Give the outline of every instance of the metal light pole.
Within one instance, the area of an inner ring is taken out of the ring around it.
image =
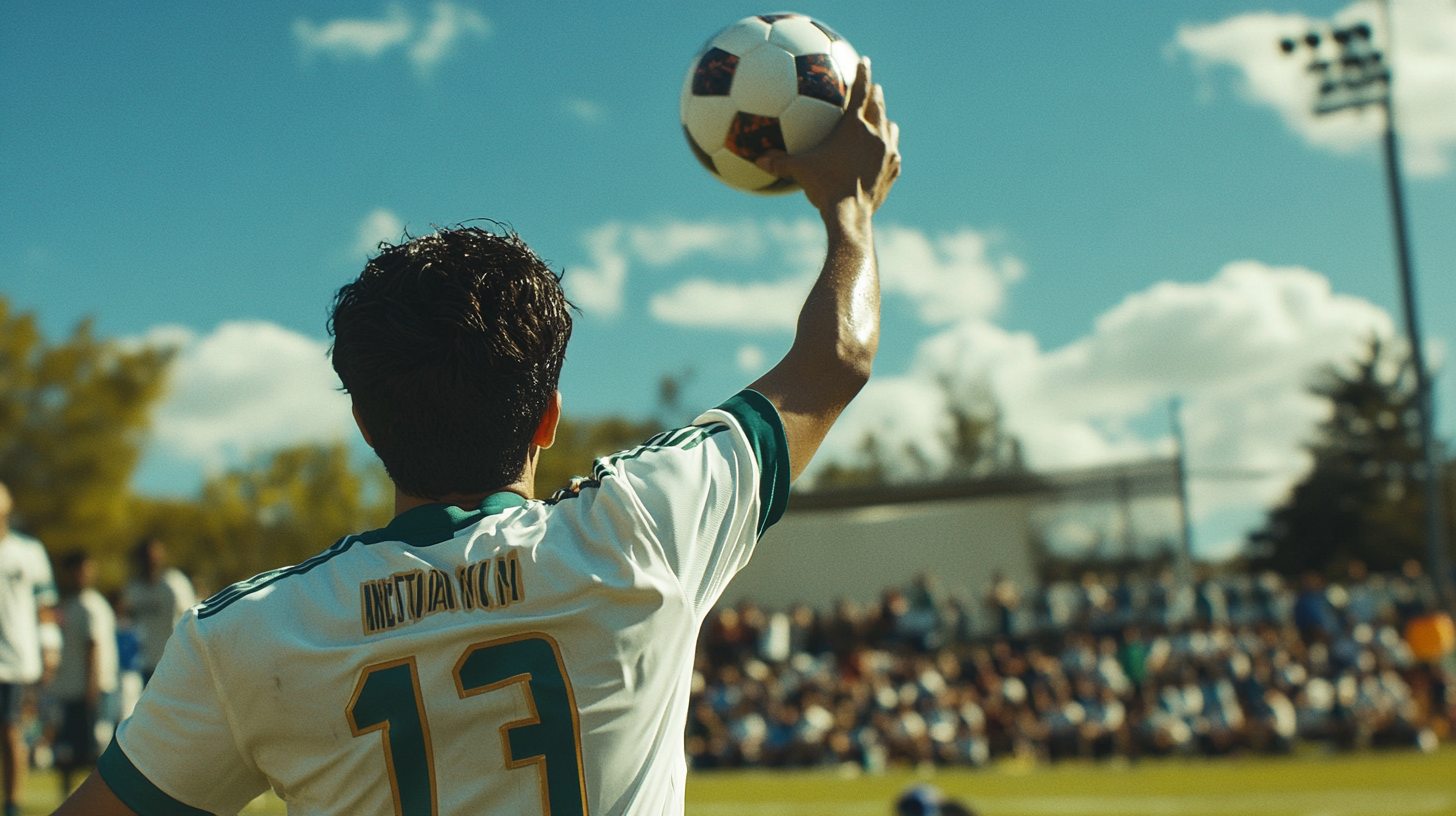
[[[1170,428],[1175,442],[1175,488],[1178,494],[1178,506],[1180,529],[1180,544],[1175,563],[1180,587],[1191,589],[1193,584],[1192,549],[1192,530],[1187,472],[1186,442],[1181,419],[1182,401],[1176,396],[1169,399]]]
[[[1302,46],[1311,53],[1307,70],[1318,78],[1319,85],[1313,109],[1318,116],[1368,105],[1382,105],[1385,115],[1384,150],[1405,327],[1416,380],[1416,405],[1424,463],[1425,508],[1428,550],[1428,568],[1442,605],[1449,610],[1456,608],[1456,594],[1452,588],[1444,541],[1441,488],[1442,462],[1434,428],[1433,389],[1425,362],[1417,309],[1398,156],[1396,127],[1391,88],[1391,73],[1381,52],[1374,45],[1371,28],[1365,22],[1342,28],[1332,28],[1324,37],[1318,32],[1309,32],[1301,40],[1281,39],[1280,50],[1289,55]],[[1387,10],[1386,30],[1390,29]]]

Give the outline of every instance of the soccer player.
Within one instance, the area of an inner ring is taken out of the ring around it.
[[[29,754],[20,723],[23,698],[28,687],[35,684],[56,667],[61,638],[53,615],[57,596],[49,558],[41,542],[9,529],[13,501],[5,484],[0,484],[0,772],[3,776],[4,816],[16,816],[29,762]]]
[[[361,430],[396,483],[396,518],[386,529],[345,537],[312,560],[229,587],[186,613],[138,706],[61,814],[232,814],[271,786],[294,813],[423,816],[472,813],[681,814],[686,776],[684,737],[695,642],[700,625],[731,577],[746,563],[762,531],[783,513],[790,481],[802,472],[833,422],[866,381],[878,341],[879,292],[871,220],[899,173],[898,132],[863,63],[844,119],[823,147],[799,157],[766,156],[760,166],[799,182],[827,225],[828,258],[802,309],[794,345],[772,371],[687,427],[662,434],[635,449],[600,459],[577,492],[547,503],[530,499],[540,450],[551,445],[562,406],[556,386],[572,321],[557,278],[519,239],[471,228],[439,232],[384,251],[335,297],[333,363],[351,397]]]
[[[77,770],[92,767],[98,755],[97,727],[102,717],[103,696],[116,691],[118,683],[118,662],[115,618],[110,603],[95,588],[95,564],[83,550],[73,550],[62,559],[62,601],[60,607],[60,624],[63,640],[60,663],[47,691],[62,708],[62,721],[53,746],[63,795],[70,792],[73,775]]]
[[[165,546],[159,539],[144,539],[132,551],[134,575],[124,589],[123,604],[134,625],[139,643],[139,668],[144,685],[149,680],[159,662],[170,634],[185,612],[198,602],[191,580],[177,568],[168,566]]]

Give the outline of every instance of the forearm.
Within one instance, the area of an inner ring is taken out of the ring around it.
[[[878,346],[880,310],[880,291],[871,217],[851,202],[844,202],[836,211],[824,213],[827,238],[827,250],[824,265],[800,312],[794,343],[785,361],[798,369],[798,375],[823,379],[826,392],[819,396],[821,400],[847,402],[867,381]]]
[[[800,312],[794,342],[783,360],[751,386],[767,397],[777,407],[790,443],[790,474],[795,480],[804,470],[831,425],[868,380],[879,337],[880,291],[870,215],[861,208],[842,206],[824,214],[828,244],[824,265]]]
[[[898,129],[885,115],[883,90],[871,84],[868,60],[861,64],[844,117],[824,145],[800,156],[774,155],[759,159],[760,168],[797,180],[825,222],[828,243],[825,263],[800,312],[795,338],[789,352],[776,366],[751,386],[770,400],[778,411],[788,442],[791,478],[800,476],[837,417],[867,382],[878,346],[880,298],[878,272],[874,248],[872,218],[899,174]]]

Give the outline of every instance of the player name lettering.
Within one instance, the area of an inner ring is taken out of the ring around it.
[[[453,576],[441,569],[416,569],[361,583],[361,618],[365,634],[384,632],[417,622],[434,614],[445,612],[500,610],[525,600],[525,582],[518,555],[512,552],[458,566]]]

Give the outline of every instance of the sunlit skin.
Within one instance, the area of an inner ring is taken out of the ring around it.
[[[868,380],[879,339],[880,291],[871,220],[900,174],[899,127],[886,115],[883,88],[872,84],[870,62],[866,57],[861,63],[844,117],[821,147],[795,157],[776,152],[758,160],[759,167],[775,175],[794,179],[820,214],[826,228],[828,247],[825,264],[801,311],[792,348],[778,364],[750,386],[771,400],[780,413],[789,445],[791,477],[798,479],[837,417]]]
[[[801,155],[770,154],[757,161],[762,170],[797,181],[823,220],[829,242],[824,266],[800,313],[795,339],[785,358],[750,386],[772,401],[781,416],[788,444],[791,476],[796,479],[804,470],[834,421],[867,381],[878,345],[880,301],[878,270],[874,252],[872,216],[885,200],[900,171],[898,128],[886,115],[883,90],[871,82],[869,60],[862,60],[844,117],[821,147]],[[541,450],[553,444],[562,407],[559,392],[548,408],[535,433],[519,480],[481,493],[418,497],[396,491],[395,514],[426,504],[443,503],[474,510],[489,494],[506,491],[533,498],[536,468]],[[56,816],[136,816],[95,773],[56,812]],[[367,428],[359,421],[361,433],[369,440]]]

